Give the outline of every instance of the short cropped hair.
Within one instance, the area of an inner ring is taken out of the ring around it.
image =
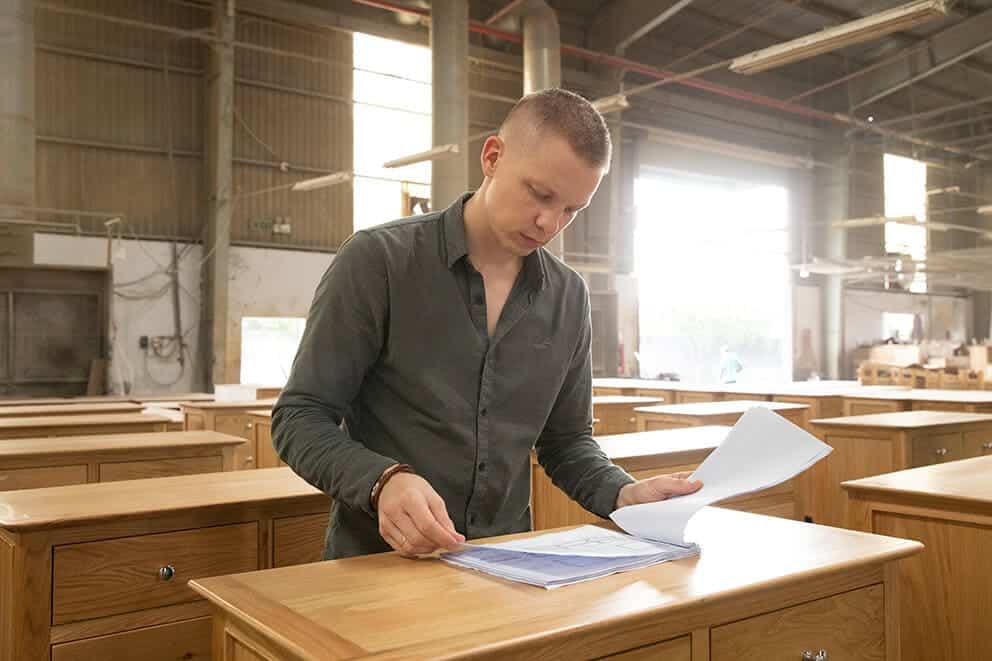
[[[559,88],[553,88],[535,92],[524,96],[513,107],[504,120],[501,129],[524,114],[531,127],[536,128],[538,132],[551,131],[564,138],[576,154],[592,166],[608,169],[611,157],[612,143],[609,130],[602,116],[587,100],[575,93]]]

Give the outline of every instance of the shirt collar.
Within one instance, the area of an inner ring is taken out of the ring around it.
[[[461,259],[468,256],[464,222],[464,205],[472,196],[474,192],[467,192],[454,201],[443,213],[444,245],[444,259],[449,270]],[[525,258],[523,268],[527,277],[535,288],[539,290],[546,288],[548,278],[546,261],[548,257],[544,254],[544,248],[539,248]]]

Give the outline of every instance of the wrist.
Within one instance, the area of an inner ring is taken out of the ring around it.
[[[386,468],[374,484],[370,492],[370,497],[369,501],[372,512],[378,512],[378,503],[384,488],[391,478],[400,473],[415,473],[412,467],[406,464],[398,463]]]
[[[616,504],[615,503],[616,509],[635,504],[632,493],[634,487],[636,483],[628,483],[621,487],[617,495]]]

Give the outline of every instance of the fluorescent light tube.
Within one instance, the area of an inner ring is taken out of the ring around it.
[[[396,168],[426,161],[431,161],[451,155],[458,154],[460,149],[458,144],[452,143],[439,146],[426,151],[414,154],[389,161],[382,165],[386,168]]]
[[[891,33],[906,30],[921,23],[946,16],[948,11],[948,0],[920,0],[843,24],[741,56],[733,60],[729,68],[736,73],[748,75],[764,71],[852,45],[876,39]]]
[[[351,172],[343,171],[323,176],[300,181],[292,185],[291,191],[309,191],[343,183],[351,180],[353,176]]]
[[[626,96],[622,94],[616,94],[596,100],[592,102],[593,107],[601,114],[607,114],[628,109],[630,105]]]

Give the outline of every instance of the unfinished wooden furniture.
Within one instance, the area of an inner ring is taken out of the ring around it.
[[[599,435],[621,434],[636,431],[636,417],[633,410],[638,407],[664,403],[662,399],[655,397],[629,396],[594,396],[592,400],[593,404],[593,416],[600,421],[594,425],[594,434]]]
[[[724,426],[707,426],[642,432],[595,438],[610,459],[637,479],[644,479],[655,476],[693,470],[723,441],[731,428]],[[532,454],[531,463],[532,499],[531,503],[533,528],[539,530],[602,521],[596,516],[586,511],[555,486]],[[796,494],[793,480],[772,488],[719,503],[723,507],[794,519],[797,513]]]
[[[154,433],[19,439],[0,442],[0,491],[5,491],[77,484],[228,471],[233,469],[235,449],[245,442],[240,438],[209,431]]]
[[[130,395],[131,401],[146,405],[167,402],[173,403],[178,402],[207,402],[214,401],[215,397],[212,393],[168,393],[137,395]]]
[[[122,413],[120,414],[95,414],[72,416],[46,416],[11,418],[0,418],[0,440],[22,438],[62,436],[71,436],[136,433],[166,431],[168,420],[160,416],[141,413]]]
[[[918,411],[949,411],[979,413],[992,413],[992,393],[984,391],[958,390],[915,389],[907,391],[885,391],[870,393],[856,393],[846,396],[844,402],[844,415],[856,415],[913,410]]]
[[[185,430],[211,430],[242,437],[249,442],[236,454],[236,469],[251,469],[257,467],[257,452],[252,421],[247,412],[256,410],[269,409],[275,404],[275,399],[232,402],[182,402]]]
[[[134,401],[125,396],[109,395],[97,396],[57,397],[15,398],[0,398],[0,407],[17,406],[53,405],[68,404],[85,404],[108,403],[130,402]]]
[[[992,442],[992,415],[952,412],[909,411],[810,421],[812,432],[833,448],[833,452],[811,469],[813,485],[812,498],[812,518],[817,523],[836,526],[846,525],[849,519],[847,498],[841,486],[843,482],[911,468],[979,456],[989,453],[988,443]]]
[[[278,456],[273,446],[272,439],[271,423],[272,413],[271,409],[249,411],[248,414],[253,432],[253,439],[257,460],[258,468],[266,468],[277,467],[286,465]]]
[[[188,579],[317,561],[321,556],[330,500],[286,468],[55,487],[2,493],[0,504],[0,659],[70,661],[129,658],[156,661],[210,658],[211,629],[208,608],[187,585]]]
[[[992,608],[992,575],[989,571],[989,559],[992,554],[992,451],[988,443],[987,456],[909,470],[843,483],[850,500],[849,523],[851,528],[923,542],[924,551],[898,565],[896,572],[904,603],[900,625],[903,661],[928,661],[932,659],[964,660],[988,658],[992,647],[989,619]]]
[[[919,543],[716,508],[704,508],[693,521],[694,539],[702,546],[702,557],[686,559],[550,591],[502,581],[435,560],[409,561],[392,553],[192,581],[191,587],[212,602],[215,661],[385,658],[506,659],[531,658],[693,661],[758,661],[813,658],[822,648],[825,658],[862,661],[899,659],[899,593],[894,578],[900,561],[919,552]]]
[[[801,404],[763,401],[737,400],[639,407],[635,411],[638,431],[646,431],[670,429],[709,425],[724,425],[733,426],[747,410],[757,407],[766,408],[777,413],[797,426],[807,428],[809,407]]]
[[[143,410],[141,406],[132,402],[112,402],[110,403],[89,403],[79,404],[69,403],[33,405],[5,406],[0,406],[0,418],[29,417],[41,417],[72,416],[98,414],[129,413],[139,413]]]
[[[614,395],[633,396],[656,396],[669,402],[671,391],[666,387],[673,382],[649,379],[630,378],[593,378],[593,395],[598,396]]]

